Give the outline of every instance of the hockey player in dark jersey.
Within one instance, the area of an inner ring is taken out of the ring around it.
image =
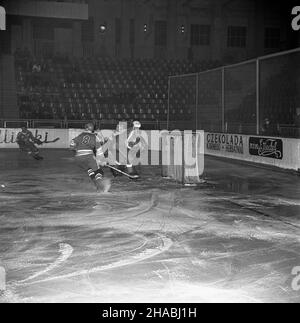
[[[109,179],[104,179],[104,172],[101,166],[99,169],[95,156],[95,152],[97,153],[98,150],[101,150],[103,143],[96,133],[94,133],[94,124],[86,124],[85,131],[71,141],[70,148],[76,151],[75,159],[77,164],[82,170],[86,172],[95,185],[97,189],[97,191],[105,193],[109,191],[111,185]]]
[[[24,126],[23,128],[22,126],[22,131],[18,133],[16,141],[21,151],[26,153],[31,156],[35,159],[37,160],[41,160],[44,158],[39,155],[39,149],[34,145],[36,144],[41,145],[44,143],[34,137],[31,131],[28,130],[26,126]]]

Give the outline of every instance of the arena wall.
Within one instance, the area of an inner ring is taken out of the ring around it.
[[[212,133],[205,133],[205,154],[210,155],[234,159],[268,165],[290,170],[294,170],[296,171],[300,169],[300,139],[280,138],[261,136],[253,136],[232,134]]]
[[[69,130],[63,129],[29,129],[37,139],[41,140],[44,144],[40,148],[57,149],[61,149],[69,147]],[[20,132],[20,128],[0,128],[0,149],[7,148],[19,148],[16,142],[17,134]]]
[[[298,139],[252,136],[236,134],[205,133],[205,154],[220,157],[233,159],[278,167],[283,169],[299,171],[300,167],[300,140]],[[83,129],[30,129],[36,138],[40,139],[44,143],[40,148],[57,149],[65,149],[69,148],[70,140],[78,135]],[[18,148],[16,141],[17,134],[21,129],[16,129],[0,128],[0,149],[13,148]]]

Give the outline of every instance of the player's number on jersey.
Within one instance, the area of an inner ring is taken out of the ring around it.
[[[82,144],[87,145],[89,144],[91,139],[90,136],[84,136],[82,140]]]

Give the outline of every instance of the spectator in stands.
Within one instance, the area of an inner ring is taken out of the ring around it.
[[[41,68],[40,64],[39,64],[36,62],[34,62],[32,66],[32,70],[31,85],[34,87],[40,85],[40,83],[41,77],[40,79]]]
[[[40,73],[41,71],[41,65],[36,62],[35,62],[32,67],[32,73],[36,74],[34,73]]]
[[[280,129],[279,124],[275,124],[271,123],[270,119],[269,118],[265,118],[263,124],[261,128],[261,134],[265,136],[279,136],[280,134]]]
[[[272,129],[271,124],[269,118],[265,118],[263,122],[263,125],[261,127],[261,134],[264,135],[271,135]]]

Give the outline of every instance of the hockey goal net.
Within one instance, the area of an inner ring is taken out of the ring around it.
[[[161,137],[162,150],[162,175],[163,177],[172,179],[185,185],[196,185],[204,182],[202,178],[204,171],[204,131],[199,131],[195,132],[189,131],[173,131],[164,133]]]

